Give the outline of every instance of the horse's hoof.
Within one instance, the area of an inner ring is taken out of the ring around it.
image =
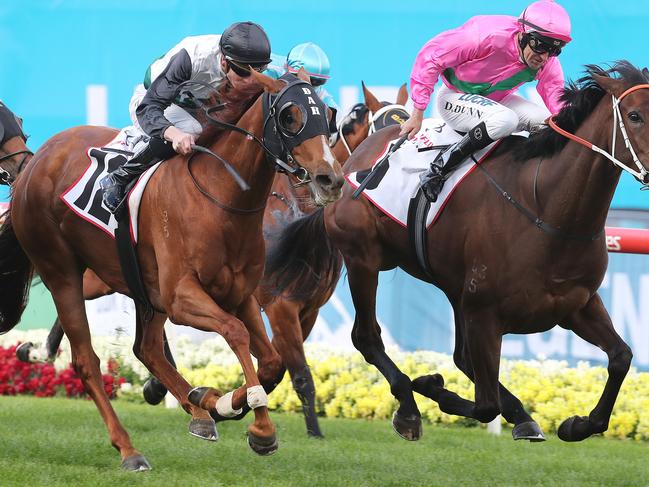
[[[514,440],[528,440],[531,442],[541,442],[546,440],[544,435],[538,424],[534,421],[529,421],[518,424],[514,427],[512,431],[512,435]]]
[[[392,422],[393,428],[398,435],[404,439],[410,441],[416,441],[420,439],[423,433],[421,418],[420,415],[402,416],[396,411],[394,412]]]
[[[214,421],[210,419],[191,419],[189,426],[189,433],[192,435],[205,440],[212,441],[218,441],[219,437]]]
[[[435,392],[444,387],[444,380],[441,374],[436,373],[436,374],[422,376],[418,377],[412,381],[412,390],[426,397],[433,398],[436,396]]]
[[[156,405],[160,403],[165,398],[167,391],[165,387],[160,381],[155,378],[151,377],[146,382],[143,387],[143,395],[146,402],[151,405]]]
[[[131,456],[124,459],[121,464],[121,468],[128,471],[138,472],[147,471],[153,469],[144,456],[140,454],[136,454]]]
[[[277,438],[276,433],[273,433],[271,437],[260,437],[254,434],[249,431],[247,435],[247,440],[248,444],[253,451],[259,455],[266,456],[273,454],[278,450],[278,442]]]
[[[560,439],[567,442],[581,441],[594,434],[588,416],[573,416],[563,421],[559,428],[557,433]]]
[[[17,358],[21,361],[27,363],[31,363],[29,355],[31,350],[35,345],[31,342],[24,342],[17,347],[15,351]]]
[[[324,435],[319,431],[313,431],[307,430],[307,436],[310,438],[320,439],[324,439]]]

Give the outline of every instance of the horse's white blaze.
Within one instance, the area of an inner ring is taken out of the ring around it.
[[[333,168],[336,160],[329,146],[327,138],[324,136],[320,136],[322,137],[323,151],[323,156],[325,161]]]

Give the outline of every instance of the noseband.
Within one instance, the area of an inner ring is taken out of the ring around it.
[[[588,141],[573,134],[561,128],[557,125],[551,116],[547,121],[548,125],[554,130],[565,137],[578,143],[602,155],[611,161],[614,165],[631,174],[643,184],[642,189],[649,189],[649,181],[647,181],[647,176],[649,172],[644,168],[630,142],[619,107],[621,101],[629,94],[641,89],[649,89],[649,84],[639,84],[628,89],[621,94],[619,98],[612,95],[613,122],[612,131],[612,153],[609,153],[605,150]],[[626,147],[631,154],[638,171],[631,169],[615,157],[615,151],[617,130],[618,125]]]

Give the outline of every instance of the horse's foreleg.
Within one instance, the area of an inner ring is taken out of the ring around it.
[[[162,295],[172,297],[165,306],[172,321],[176,323],[189,325],[200,330],[219,333],[226,341],[237,357],[242,367],[245,380],[245,385],[223,396],[213,389],[199,387],[190,391],[189,399],[193,404],[210,411],[215,411],[222,416],[232,416],[240,413],[239,409],[246,402],[255,412],[255,422],[248,427],[248,443],[254,451],[261,454],[269,454],[277,451],[277,441],[274,426],[270,419],[267,406],[268,402],[266,393],[261,385],[253,364],[250,352],[250,336],[244,323],[218,306],[202,287],[194,277],[179,280],[172,291]]]
[[[317,318],[318,310],[307,310],[300,319],[300,313],[305,304],[300,301],[293,301],[279,298],[270,305],[265,310],[270,322],[273,333],[273,344],[281,356],[284,365],[288,370],[295,390],[302,404],[302,408],[306,423],[307,432],[308,436],[323,437],[320,429],[315,408],[315,387],[311,373],[305,357],[303,343],[313,327]]]
[[[567,323],[561,325],[573,331],[583,339],[603,350],[607,355],[609,360],[608,371],[609,375],[602,394],[597,404],[588,416],[574,416],[565,420],[559,427],[558,436],[565,441],[580,441],[594,434],[601,433],[607,430],[611,414],[621,386],[630,366],[632,355],[631,349],[616,332],[599,295],[595,294],[584,308],[573,314]]]
[[[356,313],[352,334],[352,341],[354,345],[361,353],[367,362],[375,366],[389,382],[393,396],[399,401],[400,405],[393,417],[393,427],[400,436],[408,440],[418,440],[422,435],[421,415],[413,396],[412,385],[408,376],[403,373],[389,357],[386,353],[380,334],[380,328],[376,320],[376,294],[378,282],[378,270],[368,265],[360,259],[350,259],[346,257],[345,261],[348,271],[349,284]]]
[[[189,434],[211,441],[216,441],[218,437],[214,422],[207,411],[190,403],[187,397],[192,387],[178,372],[174,366],[168,360],[164,350],[164,327],[166,319],[166,314],[155,313],[151,321],[145,324],[142,322],[140,310],[136,306],[136,338],[133,349],[135,354],[147,368],[178,401],[184,410],[192,416],[189,426]]]

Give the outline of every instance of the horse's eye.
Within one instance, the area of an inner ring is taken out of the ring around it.
[[[642,123],[643,121],[642,117],[640,115],[638,112],[633,111],[628,114],[628,119],[633,123]]]

